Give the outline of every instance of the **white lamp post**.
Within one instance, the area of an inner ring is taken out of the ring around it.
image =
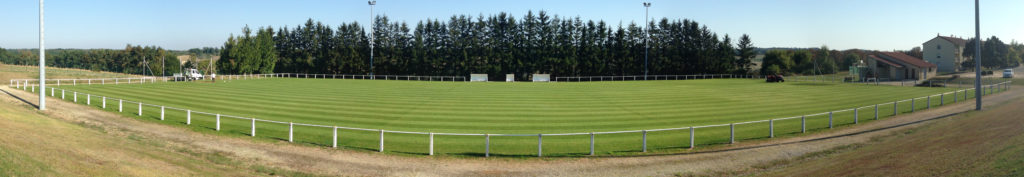
[[[647,80],[649,68],[648,70],[648,49],[649,51],[648,41],[650,37],[650,33],[649,35],[650,30],[648,24],[649,26],[648,15],[649,7],[651,6],[651,2],[643,2],[643,4],[645,8],[645,19],[644,24],[645,22],[645,27],[647,27],[647,32],[644,33],[647,34],[647,35],[645,39],[645,62],[644,79]]]
[[[374,44],[374,34],[375,18],[373,13],[373,9],[376,4],[376,0],[369,0],[368,3],[370,7],[371,22],[370,23],[371,27],[370,32],[370,38],[369,42],[371,51],[370,52],[370,58],[371,62],[370,63],[370,67],[371,71],[370,72],[370,76],[373,77],[374,73],[373,60],[374,52],[373,54]]]

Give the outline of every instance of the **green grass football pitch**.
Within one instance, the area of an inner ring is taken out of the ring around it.
[[[72,101],[72,91],[80,92],[77,104],[86,104],[85,94],[92,94],[91,107],[101,108],[101,98],[94,95],[203,112],[285,122],[395,131],[479,134],[523,134],[532,136],[490,136],[490,155],[515,156],[536,156],[538,149],[538,134],[580,133],[659,129],[726,124],[825,113],[806,117],[807,131],[828,129],[828,112],[858,107],[860,123],[874,119],[874,104],[891,103],[879,106],[878,115],[883,118],[893,114],[893,101],[902,100],[953,91],[955,88],[932,88],[798,82],[782,83],[765,83],[761,80],[732,79],[665,81],[587,82],[568,83],[492,82],[488,83],[271,78],[265,79],[219,81],[215,83],[177,82],[137,84],[60,86],[66,91],[65,100]],[[184,127],[198,131],[237,136],[250,136],[251,121],[221,117],[221,131],[215,131],[216,121],[213,115],[191,113],[191,125],[186,125],[186,111],[165,109],[165,120],[160,120],[160,107],[143,106],[143,116],[137,116],[138,104],[125,102],[123,114],[149,121]],[[482,155],[486,148],[484,136],[434,135],[434,153],[444,155]],[[644,135],[640,132],[595,135],[595,151],[600,155],[634,154],[642,149]],[[573,156],[589,154],[590,134],[563,136],[543,136],[543,156]],[[428,154],[430,137],[424,134],[384,133],[384,152],[404,154]],[[689,147],[690,129],[647,132],[647,149],[654,152],[677,152]],[[338,129],[338,148],[379,150],[380,131]],[[294,126],[294,142],[329,147],[333,144],[333,128]],[[697,146],[729,143],[730,126],[695,128],[695,142]],[[769,125],[768,121],[735,126],[735,139],[739,141],[769,138]],[[288,140],[289,124],[256,122],[256,138],[264,140]],[[774,136],[798,135],[801,131],[801,118],[774,121]],[[853,111],[835,112],[833,119],[835,126],[853,125]],[[954,102],[951,93],[942,97],[934,96],[931,101],[932,107]],[[106,110],[117,112],[119,101],[108,98]],[[900,113],[912,111],[909,102],[903,102],[897,105]],[[918,111],[927,107],[925,99],[917,99],[914,106]],[[959,92],[959,100],[963,101],[963,92]]]

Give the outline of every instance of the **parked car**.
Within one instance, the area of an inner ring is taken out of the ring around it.
[[[1003,72],[1003,78],[1013,78],[1013,76],[1014,74],[1012,69],[1005,69]]]
[[[785,82],[785,81],[782,75],[770,75],[766,76],[766,82]]]

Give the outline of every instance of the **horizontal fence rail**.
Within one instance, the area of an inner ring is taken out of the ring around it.
[[[405,75],[357,75],[335,74],[316,74],[294,73],[277,73],[271,74],[273,77],[296,78],[321,79],[350,79],[373,80],[394,80],[417,81],[431,81],[454,82],[462,82],[469,81],[463,76],[427,76]]]
[[[102,108],[106,108],[109,99],[117,104],[117,112],[123,112],[125,106],[137,106],[137,111],[135,115],[142,116],[144,106],[159,108],[159,119],[164,120],[165,111],[170,110],[186,112],[186,125],[191,125],[193,115],[203,115],[207,117],[216,117],[216,131],[221,131],[221,118],[250,121],[250,128],[249,135],[256,137],[257,122],[264,126],[268,123],[288,126],[288,136],[287,141],[294,142],[294,131],[297,127],[311,127],[333,129],[332,147],[337,148],[339,139],[338,130],[366,131],[379,133],[378,146],[376,151],[384,152],[384,138],[386,133],[394,134],[425,135],[429,138],[429,150],[428,155],[434,155],[434,136],[462,136],[481,137],[486,144],[483,156],[490,157],[490,137],[537,137],[537,157],[543,156],[543,136],[574,136],[589,137],[590,155],[595,155],[594,141],[596,135],[640,133],[642,140],[642,152],[647,152],[647,137],[650,132],[681,131],[689,133],[688,148],[696,148],[697,129],[718,128],[729,127],[729,138],[726,143],[734,143],[738,135],[735,130],[738,126],[768,126],[767,138],[774,138],[776,134],[776,124],[782,121],[800,120],[801,129],[800,133],[807,132],[807,120],[827,116],[830,130],[833,126],[833,115],[843,113],[853,113],[853,124],[859,123],[862,111],[866,111],[874,120],[878,119],[879,110],[890,105],[894,112],[893,117],[900,112],[899,105],[905,105],[910,102],[910,112],[920,109],[931,109],[932,100],[938,100],[941,105],[946,101],[946,97],[951,97],[954,103],[958,100],[966,100],[969,92],[975,88],[957,89],[953,91],[913,98],[851,108],[804,115],[743,122],[709,125],[654,129],[598,132],[557,133],[541,134],[506,134],[472,133],[419,132],[349,127],[278,121],[262,118],[237,116],[192,110],[187,108],[179,108],[134,101],[51,87],[51,94],[55,92],[61,92],[60,97],[53,95],[49,96],[67,101],[66,93],[72,95],[74,103],[79,103],[78,96],[84,96],[86,100],[86,105],[91,105],[93,98],[101,99]],[[982,86],[984,95],[1009,90],[1012,81],[1006,81]],[[270,77],[294,77],[300,75],[285,75],[276,74],[254,75],[247,76],[238,74],[233,76],[257,78]],[[927,107],[913,106],[914,102],[926,100]],[[36,86],[31,84],[26,84],[15,87],[23,89]],[[31,79],[19,79],[19,81],[31,81]]]
[[[684,80],[707,79],[723,79],[738,78],[759,79],[763,79],[765,76],[755,75],[745,75],[723,74],[698,74],[694,75],[648,75],[646,76],[642,75],[620,76],[582,76],[560,77],[554,77],[554,81],[559,82],[586,82],[609,81],[632,81],[655,80]]]

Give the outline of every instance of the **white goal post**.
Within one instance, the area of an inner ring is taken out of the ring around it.
[[[473,82],[487,82],[488,80],[488,75],[486,74],[471,74],[471,78],[470,81]]]
[[[506,80],[504,81],[509,82],[514,82],[515,80],[515,75],[513,74],[506,74]]]
[[[533,74],[532,79],[533,82],[549,82],[550,80],[550,74]]]

